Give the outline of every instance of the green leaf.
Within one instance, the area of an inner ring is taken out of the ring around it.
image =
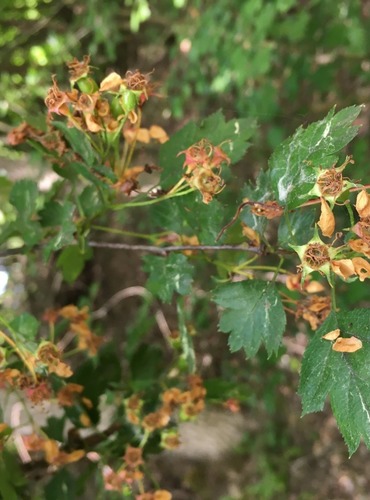
[[[194,270],[193,266],[189,262],[185,255],[172,253],[169,257],[165,258],[158,256],[149,255],[144,257],[144,270],[150,273],[146,286],[152,293],[160,298],[164,302],[170,302],[172,298],[173,293],[176,292],[182,295],[190,294],[191,288],[192,278]]]
[[[76,245],[74,246],[70,246],[63,249],[57,260],[57,266],[62,272],[64,280],[68,283],[73,283],[78,277],[84,268],[85,262],[92,257],[92,253],[91,249],[87,249],[86,253],[82,253],[80,248]]]
[[[39,213],[42,225],[47,227],[51,227],[63,225],[66,221],[71,222],[75,208],[74,204],[69,201],[64,201],[63,204],[57,201],[51,200],[45,204],[44,208]]]
[[[143,297],[144,303],[136,310],[134,321],[130,324],[125,326],[126,335],[127,341],[125,347],[125,354],[127,359],[130,360],[132,356],[136,351],[139,345],[147,334],[152,331],[152,329],[155,324],[155,317],[151,313],[151,307],[153,300],[153,296],[149,294]]]
[[[261,170],[256,180],[255,185],[249,183],[244,186],[242,191],[243,199],[247,198],[252,201],[264,202],[273,198],[272,190],[267,172]],[[263,234],[267,225],[268,221],[265,217],[259,217],[253,214],[249,206],[246,206],[242,211],[239,218],[247,225],[261,234]]]
[[[31,218],[36,214],[38,190],[36,182],[29,180],[20,180],[15,183],[12,188],[9,197],[10,203],[17,209],[18,213],[17,219],[9,225],[8,230],[9,233],[18,233],[24,241],[26,245],[32,246],[38,243],[42,236],[42,232],[39,223]]]
[[[72,377],[67,381],[79,384],[84,385],[84,396],[91,400],[93,404],[93,408],[87,412],[93,423],[97,423],[100,417],[100,413],[98,409],[99,401],[99,396],[108,390],[112,384],[117,384],[121,379],[121,368],[117,350],[113,344],[109,343],[100,348],[99,352],[94,358],[90,358],[78,366]],[[67,407],[66,413],[69,418],[73,417],[77,413],[70,415]],[[72,412],[78,407],[71,407]]]
[[[14,487],[11,483],[8,478],[8,472],[3,461],[0,458],[0,491],[1,495],[4,500],[18,500],[18,495]]]
[[[208,205],[203,202],[200,193],[191,193],[186,196],[164,201],[152,207],[150,216],[153,218],[154,223],[163,229],[173,231],[179,234],[190,236],[196,235],[198,237],[200,244],[215,244],[218,235],[221,229],[227,221],[229,221],[235,212],[237,207],[227,206],[215,198]]]
[[[105,165],[92,165],[92,169],[104,177],[108,179],[113,183],[117,182],[118,179],[114,172],[113,172],[111,168],[110,168]]]
[[[220,316],[219,328],[222,332],[229,333],[229,345],[232,352],[243,348],[248,357],[255,355],[263,342],[269,356],[278,351],[286,323],[286,316],[278,293],[274,283],[256,280],[226,284],[215,291],[214,301],[224,309]]]
[[[97,187],[104,188],[102,189],[107,189],[108,185],[103,181],[88,168],[83,164],[78,162],[73,162],[69,164],[71,165],[70,166],[75,172],[83,177],[92,183]]]
[[[102,200],[97,190],[94,186],[86,186],[82,192],[79,196],[79,200],[84,214],[87,218],[92,218],[97,215],[102,211],[103,207]]]
[[[26,219],[35,213],[36,209],[38,192],[38,188],[36,182],[29,180],[20,180],[15,183],[12,188],[10,193],[9,200],[12,205],[17,209],[22,218]]]
[[[314,231],[314,223],[316,219],[316,207],[306,207],[302,209],[298,209],[292,213],[286,212],[280,221],[278,232],[278,241],[281,247],[290,249],[290,244],[298,245],[302,245],[308,242],[312,238]]]
[[[330,156],[339,151],[349,143],[356,135],[359,127],[351,125],[361,111],[362,106],[353,106],[344,109],[336,114],[334,107],[324,119],[310,125],[304,130],[301,126],[293,136],[282,143],[275,151],[269,161],[269,166],[271,181],[276,200],[281,204],[289,209],[295,208],[310,198],[308,193],[315,183],[317,174],[312,165],[328,167],[336,161]]]
[[[64,468],[54,473],[51,479],[47,484],[44,489],[45,495],[45,500],[75,500],[77,497],[76,493],[75,480],[74,478],[66,468]]]
[[[40,323],[35,317],[28,313],[23,313],[13,319],[10,323],[10,329],[11,335],[15,342],[25,348],[31,351],[35,350],[37,345],[37,336],[39,331]]]
[[[24,220],[23,217],[19,217],[18,219],[10,224],[9,229],[13,234],[17,233],[23,240],[26,246],[33,246],[39,243],[42,238],[42,230],[39,223],[36,221],[28,220]]]
[[[318,331],[306,350],[303,358],[299,393],[302,399],[303,414],[321,410],[328,395],[340,430],[351,454],[357,449],[362,438],[369,449],[370,446],[370,309],[357,309],[349,312],[332,313]],[[341,337],[348,337],[355,336],[363,342],[363,347],[355,353],[342,353],[332,350],[332,342],[321,338],[323,335],[337,328],[341,329]]]
[[[183,299],[179,298],[177,302],[178,326],[179,324],[180,339],[183,352],[183,356],[187,364],[188,370],[191,374],[195,372],[195,355],[193,341],[189,331],[187,327],[186,320],[186,312],[184,306]]]
[[[64,415],[59,418],[52,416],[47,419],[47,425],[42,428],[43,432],[45,432],[48,438],[56,440],[63,442],[64,440],[64,432],[66,421],[66,416]]]
[[[216,146],[224,142],[221,147],[229,157],[232,164],[238,162],[244,155],[250,144],[248,141],[252,136],[256,129],[256,121],[249,119],[234,119],[226,122],[223,113],[219,110],[201,122],[198,127],[197,137],[196,141],[206,137],[212,144]]]
[[[62,132],[64,136],[71,146],[75,153],[76,153],[85,161],[88,166],[94,165],[97,159],[96,154],[87,138],[86,134],[79,130],[75,128],[68,127],[64,122],[59,122],[55,121],[53,124],[56,128]]]
[[[15,331],[17,335],[17,339],[21,338],[25,341],[35,340],[38,333],[39,328],[40,324],[38,320],[32,315],[28,313],[23,313],[13,319],[10,323],[11,328]]]
[[[65,246],[75,242],[75,234],[77,230],[73,220],[73,215],[75,210],[75,206],[71,202],[67,201],[63,204],[56,201],[51,201],[46,204],[44,208],[40,213],[42,224],[47,227],[53,227],[57,232],[57,234],[49,240],[43,251],[44,257],[48,259],[52,251],[59,250]]]
[[[130,360],[130,368],[132,379],[131,384],[135,391],[142,390],[152,386],[158,381],[159,376],[162,372],[164,368],[163,359],[163,351],[158,345],[150,345],[144,344],[139,347]]]

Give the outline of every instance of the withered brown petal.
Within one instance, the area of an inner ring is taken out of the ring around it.
[[[335,227],[335,219],[332,211],[325,199],[321,197],[321,213],[320,218],[318,224],[321,230],[323,235],[327,237],[331,237],[334,231]]]
[[[370,195],[365,191],[367,190],[363,190],[357,195],[355,207],[358,213],[361,218],[365,218],[370,216]]]
[[[362,344],[361,340],[353,336],[349,337],[351,338],[345,338],[341,337],[337,338],[332,347],[333,350],[338,352],[351,353],[355,352],[360,349],[362,348]]]
[[[336,330],[331,331],[326,334],[322,336],[322,339],[329,340],[335,340],[339,337],[340,333],[340,330],[338,329],[334,329]]]

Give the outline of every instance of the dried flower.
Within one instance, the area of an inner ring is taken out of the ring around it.
[[[226,153],[221,149],[220,145],[215,147],[207,139],[202,140],[177,154],[185,154],[185,160],[182,167],[186,169],[185,178],[190,186],[200,191],[203,197],[203,202],[207,204],[210,203],[215,195],[222,191],[224,187],[224,182],[218,174],[221,170],[222,163],[230,164],[230,160]]]
[[[334,232],[335,226],[335,219],[332,211],[325,199],[326,198],[321,198],[321,213],[320,218],[318,224],[321,230],[323,235],[327,237],[331,237]]]
[[[259,216],[265,217],[268,219],[272,219],[281,216],[284,212],[284,208],[279,205],[276,201],[269,201],[263,202],[253,202],[251,206],[251,211],[254,215]],[[246,198],[242,201],[248,201]]]
[[[71,61],[67,62],[67,67],[69,68],[70,80],[72,84],[82,78],[86,77],[90,71],[90,65],[89,67],[90,60],[90,56],[85,54],[82,61],[78,61],[76,57]]]
[[[355,207],[361,219],[365,219],[369,217],[370,217],[370,195],[365,191],[367,190],[363,190],[357,195]]]
[[[128,446],[125,451],[124,460],[126,464],[129,468],[135,468],[144,463],[142,457],[142,448],[138,448],[130,446]]]
[[[298,303],[297,310],[295,315],[297,319],[301,317],[307,321],[308,321],[312,329],[312,330],[316,330],[324,321],[329,315],[331,310],[331,302],[329,297],[323,297],[314,295]]]
[[[333,350],[338,352],[351,353],[355,352],[360,349],[362,348],[362,344],[361,340],[353,336],[349,337],[351,338],[345,338],[341,337],[337,338],[332,347]]]
[[[352,260],[350,259],[341,259],[337,260],[333,260],[331,263],[331,267],[334,273],[341,277],[344,280],[346,280],[356,273],[354,265]]]
[[[73,383],[68,383],[58,391],[57,396],[58,401],[60,405],[68,407],[70,407],[74,405],[76,395],[82,393],[84,388],[82,385]]]
[[[70,377],[73,373],[70,367],[65,363],[61,361],[61,353],[55,345],[50,342],[42,342],[39,347],[37,351],[37,359],[42,363],[46,365],[49,373],[54,373],[61,377],[65,377],[66,378]]]
[[[338,329],[334,329],[336,330],[331,331],[326,334],[322,336],[322,339],[328,340],[330,341],[335,340],[339,337],[340,333],[340,330]]]

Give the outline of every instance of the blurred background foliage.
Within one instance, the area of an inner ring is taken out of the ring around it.
[[[153,80],[161,83],[158,93],[162,96],[153,111],[153,120],[171,132],[190,118],[204,117],[221,108],[227,117],[254,117],[259,125],[248,156],[244,177],[252,177],[264,166],[271,151],[300,125],[323,117],[334,104],[340,108],[354,104],[368,104],[370,98],[370,0],[156,0],[111,0],[104,2],[93,0],[2,0],[0,20],[0,155],[5,157],[7,166],[20,156],[6,145],[5,137],[10,128],[25,120],[36,126],[38,112],[45,113],[44,98],[51,83],[51,74],[56,74],[61,86],[68,84],[64,62],[90,54],[93,64],[103,76],[113,69],[123,74],[127,68],[154,71]],[[287,407],[295,396],[294,390],[285,388],[285,404],[276,388],[287,383],[285,377],[276,373],[276,359],[266,361],[264,352],[247,365],[257,374],[240,373],[240,363],[226,358],[226,351],[211,353],[219,364],[209,374],[217,379],[214,386],[209,382],[208,393],[224,392],[220,377],[232,381],[232,387],[244,386],[235,393],[241,400],[246,385],[253,387],[247,403],[248,408],[258,408],[261,400],[272,423],[256,435],[247,436],[240,452],[259,457],[254,463],[249,462],[243,472],[256,478],[254,485],[246,487],[245,498],[286,498],[290,457],[300,455],[293,442],[304,446],[295,423],[288,432],[284,427],[289,419]],[[369,112],[366,108],[361,116],[362,132],[350,146],[356,162],[354,178],[365,178],[369,154]],[[352,284],[351,293],[338,294],[342,305],[360,304],[367,300],[366,285]],[[296,377],[299,365],[293,355],[290,359],[283,356],[279,364],[289,368],[289,377]],[[211,335],[200,342],[200,353],[206,356],[213,343]],[[204,313],[207,323],[215,323],[203,306],[195,321],[200,322]],[[5,194],[10,189],[4,176],[0,185]],[[324,462],[319,452],[315,459],[318,467]],[[348,498],[337,491],[329,490],[337,498]],[[7,214],[6,206],[2,209],[3,219]],[[308,439],[312,438],[312,431],[307,430]],[[339,453],[343,457],[346,453],[342,447]],[[293,411],[298,419],[299,407]]]
[[[201,115],[222,108],[234,115],[256,116],[261,124],[268,123],[267,141],[272,148],[310,114],[323,115],[334,103],[340,106],[366,102],[369,97],[370,4],[365,0],[321,1],[317,0],[246,0],[189,1],[183,0],[160,0],[154,3],[143,0],[112,0],[103,4],[94,0],[79,1],[21,0],[14,2],[3,0],[2,5],[0,51],[2,66],[0,85],[1,94],[0,111],[3,123],[14,123],[18,115],[31,116],[42,100],[50,80],[50,73],[59,72],[63,62],[87,53],[102,71],[112,67],[120,69],[137,64],[139,55],[145,52],[144,60],[148,70],[156,69],[156,63],[161,62],[166,71],[161,75],[168,98],[168,107],[176,118],[186,116],[190,110]]]

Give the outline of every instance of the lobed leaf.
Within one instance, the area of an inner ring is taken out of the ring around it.
[[[280,297],[274,283],[257,280],[226,284],[215,291],[214,301],[224,309],[220,315],[219,329],[223,332],[229,333],[229,344],[231,352],[244,349],[248,357],[255,355],[262,344],[264,344],[269,356],[278,351],[286,324],[286,318]]]
[[[295,208],[310,198],[309,192],[316,180],[316,173],[312,165],[327,168],[336,162],[332,155],[347,145],[356,135],[359,127],[353,125],[363,106],[352,106],[341,110],[336,115],[334,107],[324,119],[311,124],[305,129],[300,127],[293,136],[282,143],[275,151],[269,161],[269,168],[271,181],[276,200],[282,205],[290,209]]]
[[[302,399],[303,414],[316,411],[322,410],[326,399],[329,395],[333,413],[337,420],[338,426],[349,449],[351,455],[356,451],[362,438],[369,449],[370,447],[370,309],[357,309],[349,312],[332,313],[326,321],[320,328],[310,343],[303,357],[299,393]],[[362,341],[363,347],[356,352],[346,353],[333,350],[333,342],[321,337],[327,333],[339,328],[342,337],[355,337]]]
[[[169,257],[165,258],[158,256],[149,255],[144,257],[144,270],[149,273],[149,277],[146,286],[152,293],[160,298],[164,302],[170,302],[174,292],[184,295],[190,293],[193,276],[194,268],[188,261],[185,255],[172,253]]]

